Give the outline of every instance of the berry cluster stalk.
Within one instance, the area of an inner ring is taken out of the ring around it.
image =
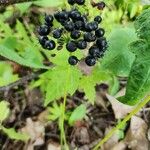
[[[93,150],[99,150],[99,149],[103,144],[109,140],[109,137],[110,139],[112,135],[116,133],[115,132],[123,127],[126,123],[126,122],[130,120],[132,116],[139,112],[141,108],[145,106],[150,100],[150,96],[147,96],[143,101],[139,103],[135,109],[131,111],[131,113],[124,118],[123,121],[122,121],[108,133],[99,143],[95,146]]]
[[[65,150],[69,150],[66,139],[65,128],[64,126],[65,122],[65,116],[66,108],[67,94],[67,79],[68,81],[69,79],[71,74],[70,73],[70,66],[67,72],[68,75],[68,79],[67,78],[64,92],[64,96],[62,110],[62,114],[60,118],[60,125],[59,123],[60,130],[61,134],[60,132],[61,147],[65,147],[63,148],[62,149],[66,148],[65,149]]]

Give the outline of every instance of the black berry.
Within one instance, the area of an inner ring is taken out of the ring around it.
[[[68,2],[70,5],[74,5],[75,4],[75,0],[68,0]]]
[[[101,23],[102,19],[101,16],[96,16],[94,19],[94,21],[98,22],[96,23]]]
[[[84,27],[84,22],[80,21],[76,21],[75,24],[75,29],[80,30]]]
[[[70,56],[68,60],[69,64],[72,65],[76,65],[78,62],[78,58],[75,56]]]
[[[71,38],[74,39],[78,39],[81,35],[80,31],[76,30],[73,30],[71,33]]]
[[[38,30],[39,35],[43,36],[47,36],[50,32],[50,28],[46,25],[41,25]]]
[[[56,46],[55,42],[53,40],[49,40],[45,42],[45,48],[49,50],[53,50]]]
[[[107,42],[105,37],[100,37],[102,38],[97,39],[96,44],[100,49],[105,49],[107,46]]]
[[[64,26],[67,31],[73,31],[74,29],[74,23],[70,21],[68,22],[64,25]]]
[[[100,55],[100,51],[98,47],[92,46],[89,50],[89,54],[94,57],[99,57]]]
[[[96,40],[96,36],[92,33],[90,32],[86,32],[84,35],[84,40],[88,42],[94,42]]]
[[[69,52],[73,52],[77,50],[77,46],[75,42],[73,41],[69,41],[66,46],[66,47]]]
[[[96,63],[96,59],[92,56],[87,56],[85,60],[85,63],[89,66],[94,66]]]
[[[59,39],[60,38],[62,34],[62,30],[58,29],[57,29],[53,31],[53,37],[57,39]]]
[[[39,43],[43,46],[44,46],[46,41],[48,41],[48,37],[46,36],[41,36],[37,39],[39,39]]]
[[[54,19],[52,15],[46,15],[45,17],[45,21],[47,25],[52,25],[52,23]]]
[[[75,2],[79,5],[83,5],[85,2],[85,0],[75,0]]]
[[[98,37],[100,37],[104,36],[105,32],[105,30],[101,28],[100,28],[95,31],[95,35]]]
[[[98,24],[95,20],[94,22],[87,23],[85,26],[86,31],[90,32],[96,30],[98,28]]]
[[[87,42],[83,40],[79,40],[77,43],[77,47],[80,49],[85,49],[87,46]]]
[[[81,13],[80,12],[76,10],[72,10],[69,14],[70,18],[74,20],[79,20],[81,17]]]
[[[59,18],[62,20],[67,20],[69,17],[69,15],[67,11],[62,11],[61,13],[60,11]]]

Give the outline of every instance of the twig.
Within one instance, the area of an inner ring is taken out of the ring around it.
[[[0,0],[0,6],[5,6],[19,3],[26,2],[30,2],[35,1],[37,0]]]
[[[43,71],[38,71],[38,72],[27,75],[23,77],[19,80],[6,86],[4,86],[0,87],[0,92],[8,91],[9,90],[16,86],[21,85],[25,83],[30,80],[37,78],[42,72]]]

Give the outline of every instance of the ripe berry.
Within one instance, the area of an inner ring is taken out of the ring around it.
[[[81,35],[80,31],[76,30],[73,30],[71,33],[71,38],[74,39],[78,39]]]
[[[87,42],[83,40],[79,40],[77,43],[77,47],[80,49],[85,49],[87,46]]]
[[[66,22],[66,24],[64,26],[67,31],[73,31],[74,29],[74,23],[70,21],[68,22]]]
[[[37,39],[39,39],[39,43],[43,46],[44,46],[46,41],[48,41],[48,37],[46,36],[41,36]]]
[[[87,56],[85,60],[85,63],[89,66],[94,66],[96,63],[96,59],[95,58],[91,56]]]
[[[50,32],[50,28],[46,25],[41,25],[38,30],[39,35],[43,36],[47,36]]]
[[[104,36],[105,32],[105,30],[101,28],[100,28],[95,31],[95,35],[98,37],[100,37]]]
[[[57,29],[53,31],[53,37],[57,39],[59,39],[60,38],[62,34],[62,30],[61,29]]]
[[[96,30],[98,27],[98,23],[94,21],[93,22],[87,23],[85,26],[86,31],[90,32]]]
[[[92,46],[89,50],[89,54],[94,57],[99,57],[100,53],[100,51],[98,47]]]
[[[81,21],[76,21],[75,24],[75,29],[80,30],[84,27],[84,23]]]
[[[67,20],[69,17],[69,15],[67,11],[62,11],[61,13],[60,11],[59,18],[62,20]]]
[[[80,12],[76,10],[72,10],[69,15],[70,18],[74,20],[79,20],[81,17],[81,13]]]
[[[105,8],[106,4],[103,2],[99,2],[101,3],[97,3],[97,7],[99,10],[103,10]]]
[[[45,48],[49,50],[53,50],[56,46],[55,42],[53,40],[49,40],[45,42]]]
[[[84,35],[84,40],[88,42],[94,42],[96,40],[96,36],[92,33],[90,32],[86,32]]]
[[[73,52],[77,50],[77,46],[75,42],[73,41],[69,41],[66,46],[66,47],[69,52]]]
[[[58,22],[60,19],[60,12],[56,12],[54,15],[55,18]]]
[[[85,0],[75,0],[78,5],[83,5],[85,2]]]
[[[102,19],[101,16],[96,16],[94,19],[94,21],[98,22],[96,23],[101,23]]]
[[[47,25],[52,25],[52,23],[54,19],[52,15],[46,15],[45,17],[45,21]]]
[[[78,62],[78,58],[75,56],[70,56],[68,60],[69,64],[72,65],[76,65]]]
[[[99,48],[103,50],[103,49],[107,47],[107,42],[105,37],[100,37],[102,38],[97,39],[96,44]]]
[[[75,4],[75,0],[68,0],[68,2],[70,5],[74,5]]]

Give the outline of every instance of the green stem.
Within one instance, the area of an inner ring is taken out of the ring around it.
[[[62,117],[60,119],[60,126],[61,134],[60,132],[61,136],[61,146],[63,147],[64,145],[65,150],[69,150],[66,139],[65,130],[64,123],[65,125],[65,116],[66,108],[67,94],[67,80],[66,82],[64,96],[64,98],[62,108]],[[69,66],[68,73],[68,78],[70,78],[70,68]]]
[[[126,123],[126,122],[130,120],[132,116],[136,114],[136,113],[140,111],[140,109],[146,105],[150,100],[150,96],[147,96],[143,101],[139,103],[135,109],[131,111],[131,113],[124,118],[123,121],[122,121],[108,133],[104,138],[105,139],[103,139],[95,146],[93,150],[97,150],[106,142],[107,142],[110,137],[118,130],[122,128]]]

